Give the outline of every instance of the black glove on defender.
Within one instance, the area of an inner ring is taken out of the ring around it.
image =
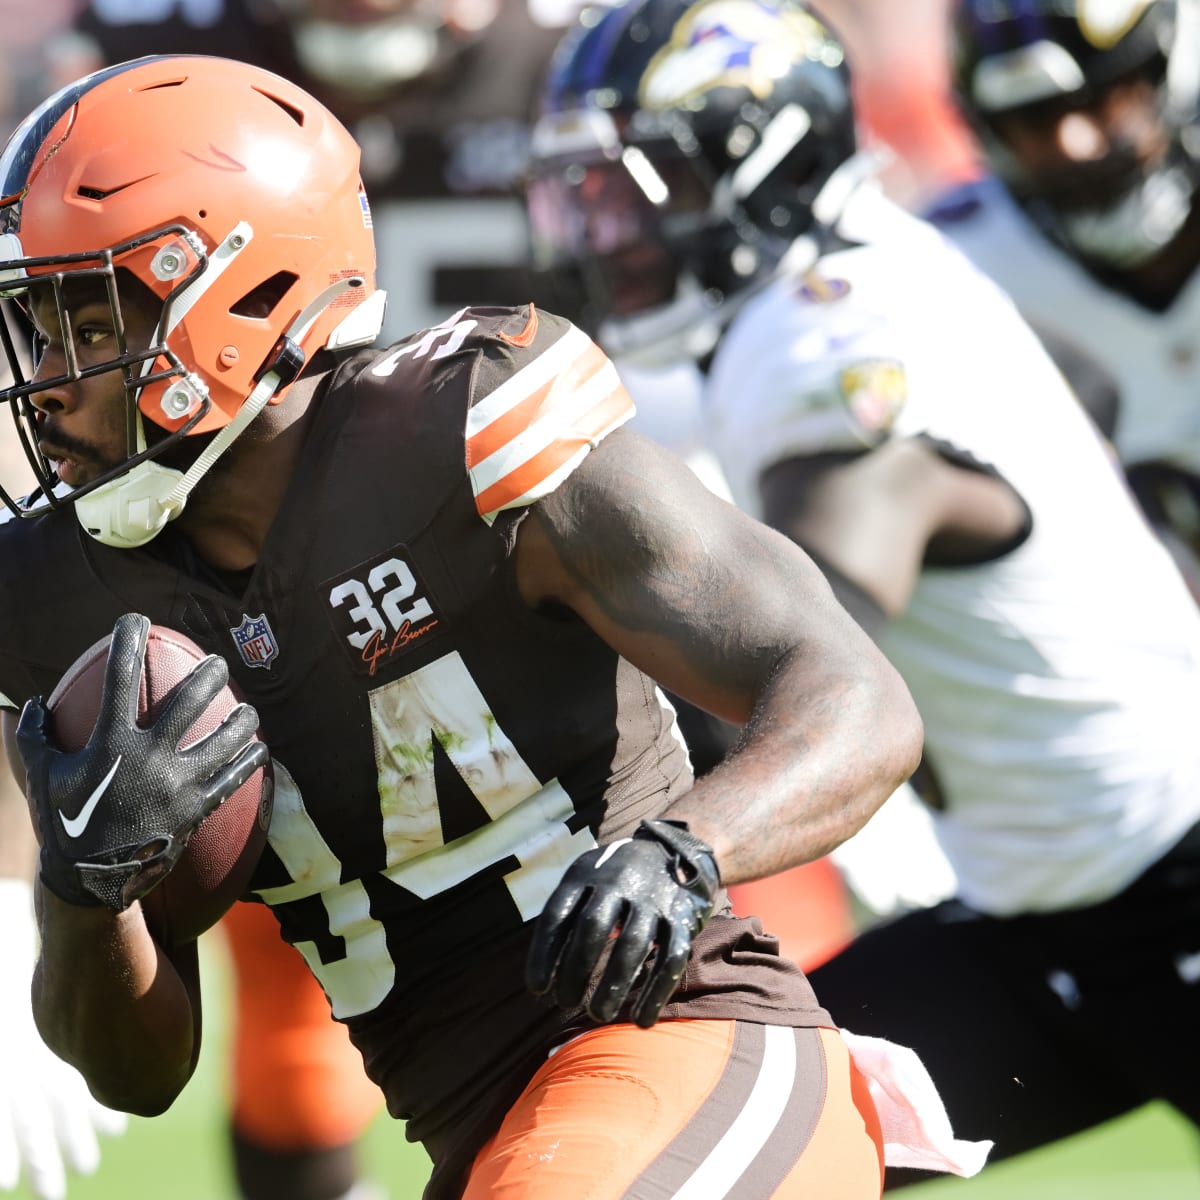
[[[570,1008],[582,1003],[589,980],[614,935],[611,955],[588,1007],[589,1016],[602,1023],[613,1021],[645,967],[641,992],[632,1009],[633,1020],[644,1029],[653,1025],[678,985],[688,962],[694,937],[709,920],[720,885],[719,872],[711,848],[688,831],[684,823],[657,819],[643,821],[632,837],[586,852],[572,863],[536,921],[527,966],[527,985],[538,996],[552,991],[557,1004]]]
[[[49,738],[49,713],[40,697],[27,701],[16,734],[27,775],[26,790],[37,815],[41,833],[40,876],[45,886],[69,904],[104,905],[119,912],[152,889],[175,865],[199,823],[269,760],[267,746],[254,739],[259,719],[253,707],[239,704],[212,734],[181,751],[179,742],[228,680],[228,668],[221,658],[209,655],[177,686],[152,725],[143,729],[136,724],[139,689],[150,622],[143,615],[125,614],[116,623],[106,666],[100,710],[88,743],[80,752],[61,752]]]

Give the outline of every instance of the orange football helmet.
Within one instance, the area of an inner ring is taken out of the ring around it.
[[[370,209],[359,177],[359,147],[338,120],[309,94],[281,77],[242,62],[203,56],[155,56],[104,68],[48,98],[12,135],[0,160],[0,293],[26,304],[37,287],[53,288],[61,315],[62,283],[83,276],[105,280],[118,330],[122,329],[114,272],[126,268],[163,302],[152,346],[126,348],[112,361],[52,380],[26,381],[10,323],[1,328],[15,382],[0,393],[11,405],[43,494],[33,502],[2,498],[21,517],[48,505],[75,503],[86,529],[112,545],[135,545],[148,540],[181,509],[190,488],[266,403],[278,401],[315,350],[372,342],[380,329],[384,296],[375,287],[375,250]],[[124,464],[74,492],[56,483],[51,466],[37,451],[31,394],[109,369],[123,371],[130,407],[130,453]],[[153,461],[182,437],[208,433],[202,464],[184,474]],[[168,432],[146,439],[143,419]],[[115,504],[123,511],[96,515],[95,508]]]

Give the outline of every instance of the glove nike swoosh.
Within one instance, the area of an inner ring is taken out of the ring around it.
[[[104,778],[89,796],[85,804],[75,818],[69,818],[59,809],[59,816],[65,831],[69,837],[76,839],[84,833],[93,814],[100,800],[112,781],[120,765],[123,755],[119,754]]]

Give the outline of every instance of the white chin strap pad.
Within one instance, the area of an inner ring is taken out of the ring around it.
[[[229,424],[220,429],[185,473],[147,460],[75,502],[76,514],[85,531],[101,543],[119,548],[133,548],[147,543],[183,511],[190,493],[229,446],[261,412],[279,386],[280,376],[270,370],[258,384]]]
[[[134,548],[150,542],[182,509],[183,504],[171,502],[171,494],[182,480],[182,473],[149,460],[137,465],[128,472],[75,501],[76,514],[86,532],[102,544],[119,548]]]

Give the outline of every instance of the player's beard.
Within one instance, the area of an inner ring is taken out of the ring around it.
[[[54,460],[68,460],[74,466],[71,472],[76,478],[63,480],[73,487],[83,486],[107,471],[119,466],[125,456],[107,452],[95,442],[67,434],[57,427],[53,419],[47,419],[38,425],[39,443],[48,448]]]

